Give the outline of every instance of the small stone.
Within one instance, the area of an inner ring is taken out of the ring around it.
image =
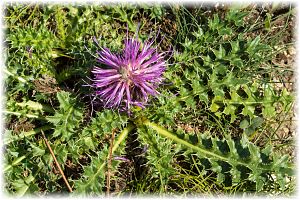
[[[285,133],[289,133],[289,128],[285,127],[283,129],[284,134]]]

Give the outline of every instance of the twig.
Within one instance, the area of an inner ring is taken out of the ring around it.
[[[70,193],[71,191],[72,193],[72,189],[69,184],[59,164],[55,156],[49,143],[48,142],[48,141],[42,129],[41,131],[42,135],[49,150],[52,156],[59,171],[62,176],[63,179]]]
[[[107,173],[106,186],[107,190],[106,191],[106,195],[109,196],[110,194],[110,183],[111,169],[112,157],[113,149],[113,145],[115,133],[116,130],[114,129],[112,132],[112,134],[110,144],[108,159],[107,166]]]

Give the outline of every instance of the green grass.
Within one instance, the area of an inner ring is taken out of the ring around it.
[[[294,140],[293,115],[295,97],[294,76],[295,42],[293,31],[296,11],[293,5],[270,4],[235,7],[231,5],[215,7],[204,4],[194,5],[166,5],[130,4],[102,5],[16,4],[5,4],[5,43],[6,65],[4,82],[5,86],[4,174],[5,192],[13,196],[61,194],[67,194],[68,190],[40,133],[44,131],[75,195],[105,195],[108,186],[107,177],[110,172],[110,195],[211,196],[238,196],[243,195],[290,196],[295,194],[294,155]],[[131,116],[116,110],[108,110],[91,103],[92,89],[83,85],[90,83],[91,71],[96,62],[95,54],[98,47],[93,38],[97,38],[100,46],[108,47],[114,52],[120,52],[128,29],[130,37],[134,35],[139,26],[138,37],[143,42],[150,36],[157,37],[155,43],[160,51],[172,50],[173,54],[168,57],[168,68],[164,74],[165,82],[159,88],[160,95],[156,98],[150,98],[149,105],[143,110],[135,107]],[[113,156],[124,157],[126,161],[115,160]],[[114,154],[109,153],[112,146]]]

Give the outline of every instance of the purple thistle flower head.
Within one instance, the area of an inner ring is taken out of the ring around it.
[[[99,95],[104,103],[104,107],[111,108],[116,108],[118,107],[129,112],[130,108],[135,105],[143,108],[148,100],[148,95],[157,95],[158,93],[156,89],[163,79],[162,74],[166,68],[166,63],[164,59],[164,53],[158,53],[156,48],[151,47],[154,41],[147,41],[143,44],[136,39],[125,39],[125,47],[121,54],[114,54],[107,48],[101,48],[97,53],[98,57],[97,62],[104,65],[102,68],[95,66],[92,71],[94,77],[92,86],[96,89],[96,95]]]

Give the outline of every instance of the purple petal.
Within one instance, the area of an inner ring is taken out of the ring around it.
[[[124,86],[126,87],[126,92],[127,100],[126,104],[127,102],[127,106],[128,110],[130,109],[130,105],[131,99],[130,94],[129,85]]]
[[[112,53],[108,48],[101,48],[101,51],[97,51],[98,56],[97,61],[107,67],[103,68],[94,66],[92,70],[94,77],[92,86],[95,87],[96,94],[100,96],[103,102],[105,107],[120,107],[119,109],[129,111],[132,105],[138,106],[144,108],[148,100],[148,95],[155,95],[159,94],[156,89],[163,79],[162,75],[165,70],[166,66],[163,53],[157,53],[156,48],[151,48],[151,46],[154,42],[154,40],[145,42],[144,44],[135,39],[126,39],[124,49],[121,55]]]

